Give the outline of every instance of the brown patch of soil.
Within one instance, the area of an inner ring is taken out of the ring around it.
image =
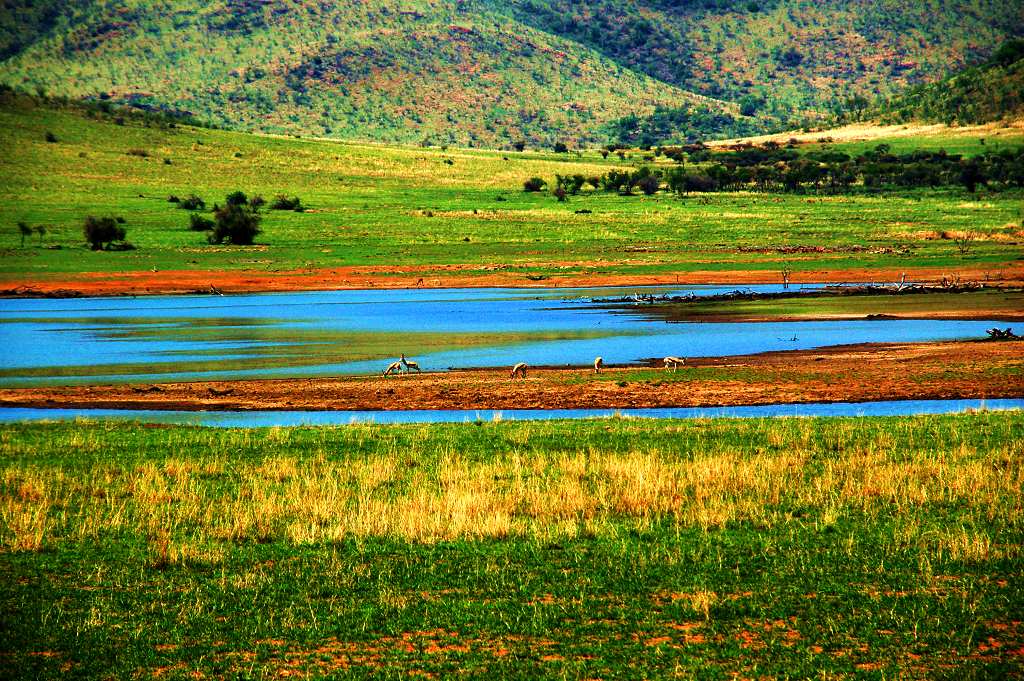
[[[47,276],[28,274],[0,276],[0,295],[62,297],[171,294],[189,293],[241,293],[313,290],[496,287],[566,287],[721,284],[739,285],[780,282],[779,270],[701,271],[642,275],[589,272],[554,274],[542,278],[521,270],[509,271],[499,264],[455,264],[440,266],[411,266],[381,265],[273,272],[258,270],[217,271],[193,270],[102,272]],[[855,269],[799,272],[792,274],[791,283],[822,283],[896,281],[905,273],[908,279],[921,282],[938,282],[952,272],[935,268],[885,269],[859,268]],[[1000,284],[1017,285],[1024,283],[1024,264],[1011,263],[997,267]],[[517,265],[549,270],[564,267],[582,268],[613,267],[609,262],[536,263]],[[963,280],[987,280],[993,273],[993,269],[965,268],[955,271]]]
[[[339,410],[629,408],[729,406],[786,403],[926,399],[1024,398],[1024,341],[853,345],[814,350],[778,352],[736,357],[692,358],[677,372],[638,373],[649,367],[607,368],[597,377],[588,369],[532,369],[525,380],[509,381],[506,368],[471,370],[393,376],[260,380],[160,384],[160,391],[137,391],[133,385],[68,386],[0,389],[0,406],[188,410]]]

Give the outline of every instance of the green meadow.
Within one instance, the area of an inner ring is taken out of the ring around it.
[[[858,268],[940,268],[954,274],[960,269],[989,272],[992,278],[1019,260],[1024,194],[1017,190],[969,194],[960,187],[830,195],[722,193],[677,197],[662,191],[651,197],[627,196],[587,189],[561,203],[548,192],[524,193],[523,181],[537,175],[553,186],[555,174],[598,176],[615,167],[672,163],[649,152],[629,151],[624,159],[591,151],[567,154],[382,146],[255,135],[206,129],[147,127],[131,116],[120,126],[114,116],[36,107],[15,97],[0,107],[3,152],[0,164],[0,278],[9,282],[93,272],[184,270],[270,272],[346,266],[368,267],[399,264],[424,269],[449,264],[469,264],[468,275],[503,272],[528,284],[551,274],[649,274],[673,272],[754,270],[812,272]],[[262,232],[253,246],[215,246],[188,228],[189,213],[166,199],[196,194],[206,201],[208,210],[235,189],[270,200],[280,194],[301,197],[307,212],[263,210]],[[87,215],[124,217],[131,252],[92,252],[86,248],[81,226]],[[47,229],[22,241],[17,222]],[[966,231],[973,235],[966,251],[956,241]],[[941,140],[922,138],[920,145],[943,144]]]
[[[985,413],[897,418],[554,422],[231,430],[85,422],[0,427],[0,582],[2,667],[22,678],[216,678],[476,676],[526,678],[1012,678],[1022,671],[1024,588],[1022,489],[1024,482],[1024,414]]]

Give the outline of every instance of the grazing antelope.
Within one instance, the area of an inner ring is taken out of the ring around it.
[[[526,378],[526,370],[528,365],[524,362],[520,362],[513,366],[510,374],[510,380],[514,380],[517,374],[524,379]]]
[[[674,373],[679,366],[685,366],[685,360],[686,359],[672,356],[668,356],[663,359],[664,367],[666,370],[671,366]]]
[[[406,370],[407,372],[414,369],[419,373],[421,373],[421,370],[417,362],[408,360],[402,352],[400,360],[399,360]]]
[[[601,369],[603,366],[603,359],[600,355],[594,359],[594,373],[600,373]]]
[[[382,375],[385,376],[395,373],[400,374],[402,370],[402,363],[400,360],[392,363],[384,370]]]

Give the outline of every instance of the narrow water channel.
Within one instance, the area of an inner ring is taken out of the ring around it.
[[[925,414],[944,414],[984,410],[1024,410],[1024,399],[998,399],[994,400],[918,400],[847,403],[784,404],[704,408],[606,409],[440,410],[370,411],[250,411],[246,412],[212,411],[208,412],[141,410],[0,408],[0,423],[31,421],[72,421],[78,419],[110,420],[217,427],[332,426],[365,423],[388,424],[429,423],[457,423],[578,419],[629,418],[670,418],[681,419],[726,418],[825,417],[898,416]]]

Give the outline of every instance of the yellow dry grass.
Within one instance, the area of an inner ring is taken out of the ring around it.
[[[931,504],[954,505],[979,517],[996,512],[1020,515],[1022,509],[1005,501],[1021,498],[1024,470],[1018,451],[987,451],[984,458],[964,447],[906,461],[890,450],[884,437],[823,461],[808,443],[810,432],[801,437],[768,436],[769,450],[673,453],[653,450],[613,453],[588,451],[524,455],[513,451],[483,460],[452,450],[430,466],[417,466],[407,451],[344,460],[324,454],[310,458],[276,455],[245,463],[175,457],[122,470],[110,464],[73,476],[58,469],[5,469],[0,507],[3,551],[38,551],[49,541],[80,541],[123,530],[139,531],[149,538],[154,564],[205,563],[220,561],[225,543],[285,540],[295,545],[337,541],[352,537],[391,537],[428,543],[464,538],[534,537],[540,539],[607,536],[660,523],[709,531],[740,522],[766,528],[794,520],[793,509],[801,509],[823,527],[834,525],[846,516],[892,514],[905,520],[896,541],[931,555],[967,561],[1019,554],[1021,546],[995,546],[987,535],[970,527],[936,530],[917,518]],[[288,430],[263,435],[286,443]],[[849,435],[836,432],[837,448]]]

